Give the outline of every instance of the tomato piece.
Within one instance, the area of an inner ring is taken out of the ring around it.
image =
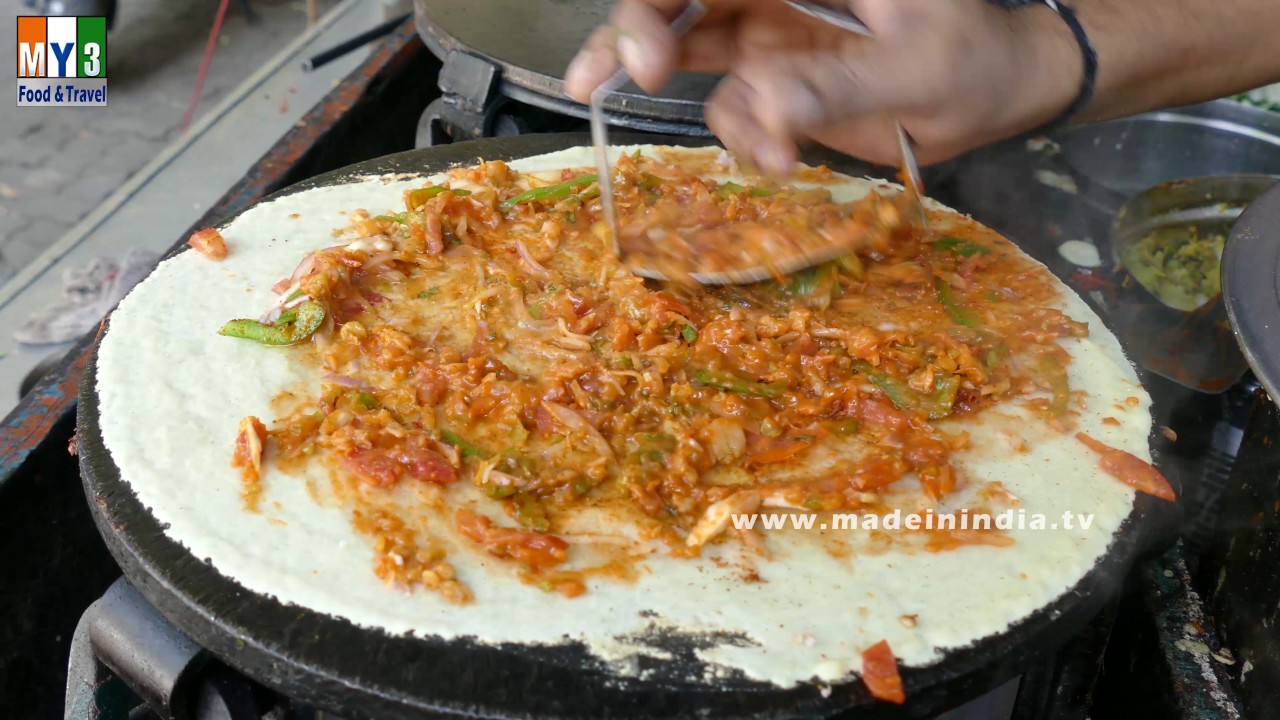
[[[197,252],[212,260],[220,261],[227,257],[227,249],[224,238],[220,234],[218,230],[213,228],[206,228],[193,233],[187,243]]]
[[[1115,292],[1116,285],[1104,276],[1092,270],[1081,269],[1074,272],[1070,279],[1082,290],[1087,292],[1098,290]]]
[[[854,484],[861,491],[874,491],[888,486],[896,482],[902,477],[904,469],[895,458],[885,455],[873,455],[864,459],[853,473]]]
[[[247,416],[241,421],[239,431],[236,439],[231,466],[242,469],[242,479],[247,484],[259,481],[264,446],[267,434],[264,424],[255,416]]]
[[[378,487],[389,487],[398,483],[405,475],[421,481],[436,484],[448,484],[458,481],[457,472],[446,458],[431,450],[414,446],[388,449],[376,448],[357,450],[344,458],[344,465],[363,481]]]
[[[659,291],[649,295],[648,300],[650,307],[658,311],[663,311],[676,314],[693,321],[693,312],[689,306],[665,292]]]
[[[1077,432],[1075,438],[1102,457],[1100,464],[1104,471],[1140,492],[1172,502],[1176,500],[1176,494],[1167,479],[1151,465],[1130,453],[1107,446],[1083,432]]]
[[[539,402],[534,413],[534,420],[537,431],[545,437],[550,435],[556,430],[557,426],[556,422],[548,411],[543,403]]]
[[[955,489],[955,476],[950,464],[926,466],[918,471],[918,477],[926,495],[935,501],[940,500]]]
[[[405,470],[410,476],[418,480],[435,484],[449,484],[458,481],[458,473],[447,459],[435,452],[421,448],[412,448],[402,451],[399,459]]]
[[[379,487],[390,487],[398,482],[400,475],[399,464],[383,451],[373,449],[356,451],[344,459],[344,465],[355,474],[358,478],[367,483]]]
[[[756,464],[768,464],[784,462],[798,455],[813,446],[812,442],[789,440],[772,440],[749,456],[750,462]]]
[[[614,350],[619,352],[627,350],[633,341],[636,334],[621,317],[614,317],[609,323],[607,330],[607,336],[611,346]]]
[[[553,535],[495,526],[490,519],[465,509],[459,509],[455,515],[455,523],[459,532],[472,541],[483,546],[488,553],[496,557],[515,560],[526,565],[535,572],[541,569],[561,564],[567,560],[568,543]]]
[[[898,432],[905,428],[909,422],[909,415],[887,403],[872,399],[864,399],[859,403],[860,418],[869,425],[879,426],[890,432]]]
[[[880,700],[897,704],[904,704],[905,695],[901,678],[899,672],[896,658],[893,654],[887,641],[882,640],[863,651],[862,655],[863,667],[862,672],[863,682],[874,697]]]
[[[409,228],[415,239],[420,239],[424,242],[428,255],[441,255],[444,249],[443,230],[439,212],[424,212],[422,225],[413,224]]]

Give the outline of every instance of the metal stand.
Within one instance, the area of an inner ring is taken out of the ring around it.
[[[480,138],[523,134],[529,129],[522,118],[502,112],[511,102],[499,92],[501,69],[484,59],[455,49],[446,56],[439,78],[439,85],[443,95],[428,105],[419,122],[416,141],[416,147],[427,147]]]
[[[170,624],[122,577],[82,615],[73,637],[69,661],[64,720],[317,720],[322,716],[310,711],[297,712],[289,706],[265,700],[249,681],[215,661],[204,650]]]

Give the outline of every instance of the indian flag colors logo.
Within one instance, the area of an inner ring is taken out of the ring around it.
[[[106,17],[18,17],[18,64],[17,78],[106,78]]]
[[[106,104],[107,54],[105,17],[51,17],[19,16],[17,20],[17,69],[19,106],[98,106]]]

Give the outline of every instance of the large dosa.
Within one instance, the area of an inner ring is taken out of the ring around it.
[[[254,316],[276,299],[270,288],[293,270],[302,254],[334,244],[332,229],[358,208],[378,212],[400,205],[402,191],[423,186],[423,178],[394,178],[309,190],[252,208],[222,229],[230,255],[219,264],[188,252],[167,261],[121,303],[101,344],[97,377],[103,438],[122,476],[174,539],[250,590],[386,631],[529,644],[581,641],[603,658],[617,661],[647,650],[636,637],[655,627],[740,638],[698,651],[710,665],[787,687],[811,679],[835,681],[859,670],[862,650],[885,639],[904,666],[926,666],[946,651],[1001,631],[1063,594],[1093,567],[1132,508],[1134,492],[1100,469],[1097,456],[1071,436],[1040,428],[1019,405],[965,420],[971,446],[954,457],[964,476],[1000,483],[1021,501],[1019,509],[1060,522],[1064,513],[1092,514],[1088,528],[1009,529],[1012,547],[968,546],[944,553],[869,551],[877,542],[864,532],[774,532],[769,539],[773,560],[756,563],[732,546],[710,548],[696,561],[653,553],[635,582],[601,582],[573,601],[520,582],[502,564],[477,551],[454,562],[474,593],[476,602],[457,607],[428,592],[407,593],[383,584],[369,572],[375,554],[365,538],[353,530],[350,511],[320,468],[299,478],[266,479],[258,514],[243,510],[239,472],[228,463],[231,443],[244,416],[275,417],[273,403],[283,391],[316,392],[323,372],[289,362],[288,351],[218,338],[215,331],[229,318]],[[1084,396],[1075,427],[1108,445],[1149,461],[1150,402],[1114,337],[1078,297],[1058,282],[1059,310],[1090,325],[1089,337],[1059,340],[1070,356],[1069,381]],[[520,172],[590,166],[590,150],[583,148],[512,162]],[[841,178],[831,189],[837,199],[852,199],[877,188],[875,181]],[[939,510],[977,503],[982,484],[972,483],[948,497]],[[740,563],[752,562],[759,579],[745,584]],[[936,230],[972,222],[952,213]],[[404,487],[398,500],[412,504],[415,489]],[[847,546],[849,552],[830,552],[832,541]]]

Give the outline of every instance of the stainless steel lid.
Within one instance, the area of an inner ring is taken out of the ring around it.
[[[567,65],[593,30],[607,22],[611,2],[604,0],[489,0],[485,2],[462,2],[458,0],[414,0],[417,29],[432,52],[443,59],[451,52],[463,52],[488,60],[501,68],[500,91],[507,97],[538,107],[582,118],[588,117],[587,107],[565,97],[563,79]],[[611,124],[637,129],[709,136],[703,122],[703,102],[718,81],[718,76],[681,73],[659,96],[649,96],[630,82],[606,101],[605,109]]]

